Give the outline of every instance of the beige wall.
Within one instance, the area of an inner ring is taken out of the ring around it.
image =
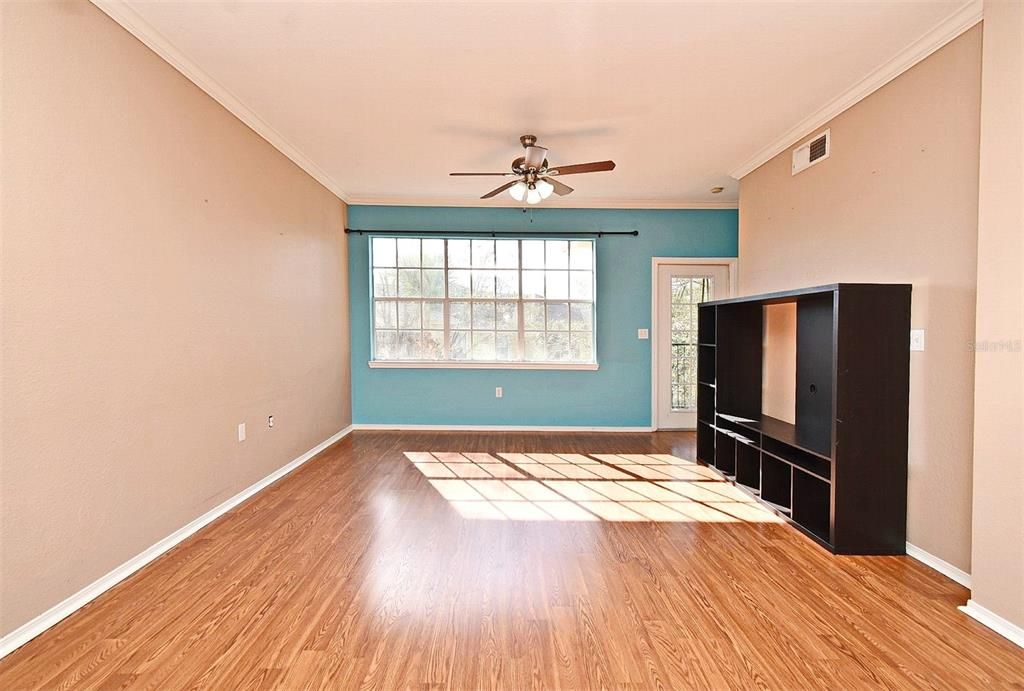
[[[2,494],[0,498],[0,634],[8,632],[345,427],[350,422],[346,247],[342,203],[92,5],[80,3],[2,3],[2,416]],[[248,423],[248,441],[237,443],[235,426]],[[271,432],[265,425],[270,413],[278,423]]]
[[[910,426],[908,539],[917,546],[967,571],[971,565],[971,481],[974,355],[969,346],[974,336],[977,237],[981,27],[974,28],[830,122],[832,137],[831,158],[793,177],[790,172],[791,152],[787,150],[742,179],[740,198],[740,286],[742,294],[836,282],[902,282],[913,284],[913,327],[927,329],[927,351],[912,353]]]
[[[1024,372],[1021,349],[1024,338],[1024,242],[1024,41],[1024,5],[1018,1],[985,2],[980,171],[976,377],[975,407],[972,601],[1024,628],[1024,500],[1024,447],[1021,430],[1024,425]]]

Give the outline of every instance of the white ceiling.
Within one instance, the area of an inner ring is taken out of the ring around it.
[[[664,206],[736,202],[739,184],[728,173],[911,45],[964,5],[965,1],[877,1],[613,3],[411,3],[130,1],[126,4],[96,1],[109,12],[112,3],[131,16],[135,34],[143,33],[222,100],[250,114],[264,134],[353,203],[467,204],[504,181],[500,178],[450,178],[448,171],[504,170],[519,153],[518,135],[534,132],[554,165],[614,158],[617,170],[564,179],[578,190],[565,200],[545,202],[578,206]],[[512,203],[506,194],[482,205]],[[717,184],[726,188],[719,196],[708,191]]]

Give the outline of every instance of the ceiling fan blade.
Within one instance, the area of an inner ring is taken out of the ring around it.
[[[540,168],[544,161],[548,150],[546,148],[537,146],[528,146],[526,149],[524,168]]]
[[[567,195],[573,192],[575,190],[554,178],[543,177],[543,179],[553,185],[555,193],[561,196]]]
[[[604,161],[553,167],[550,168],[546,175],[562,175],[607,171],[614,170],[615,164],[612,160]]]
[[[503,185],[489,192],[481,197],[481,199],[486,199],[491,198],[510,188],[516,184],[521,181],[517,179]]]
[[[514,174],[510,172],[453,172],[448,175],[453,176],[510,176]]]

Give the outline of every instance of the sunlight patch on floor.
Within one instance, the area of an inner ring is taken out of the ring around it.
[[[671,454],[498,453],[460,452],[404,452],[405,456],[451,506],[465,519],[505,521],[560,521],[758,523],[779,523],[783,520],[707,467]]]

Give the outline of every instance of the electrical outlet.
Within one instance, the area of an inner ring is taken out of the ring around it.
[[[499,386],[495,388],[495,397],[498,398],[502,398],[503,396],[503,388]]]
[[[912,329],[910,333],[910,351],[925,351],[925,329]]]
[[[268,418],[267,422],[268,428],[273,429],[275,423],[273,414],[272,416],[271,414]]]
[[[237,432],[239,442],[244,442],[246,439],[246,424],[242,423],[238,425]]]
[[[649,340],[649,330],[645,328],[637,329],[637,338],[640,340]]]

